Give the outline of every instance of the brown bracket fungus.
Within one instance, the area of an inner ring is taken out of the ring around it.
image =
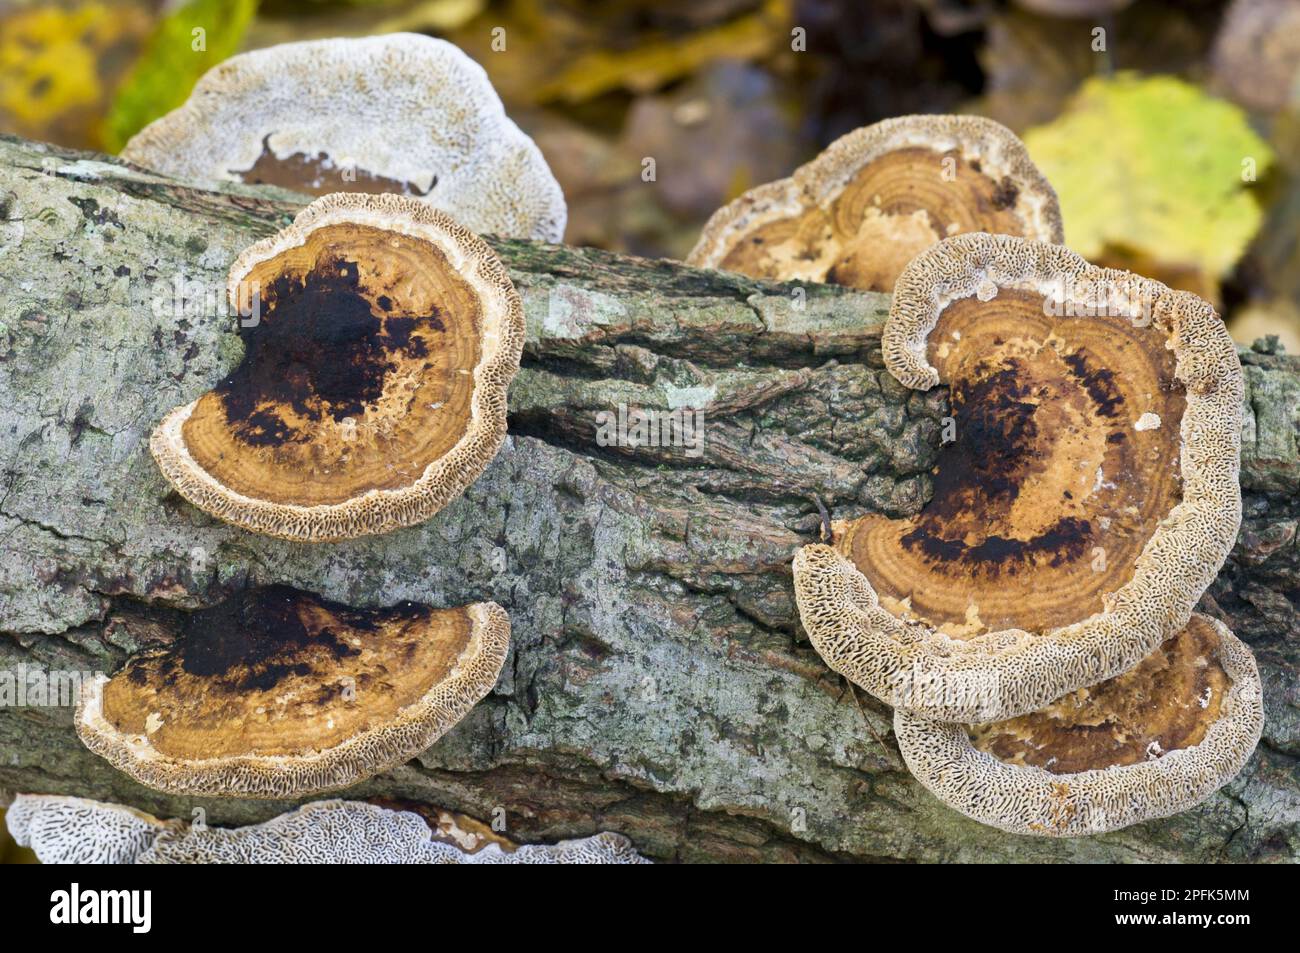
[[[537,146],[509,119],[483,68],[450,43],[427,36],[400,33],[356,39],[330,39],[291,43],[237,55],[216,66],[199,80],[186,103],[143,129],[128,142],[121,155],[133,163],[173,177],[204,182],[229,181],[276,185],[316,195],[338,192],[403,193],[440,208],[477,233],[559,242],[568,217],[562,192]]]
[[[883,292],[891,291],[903,267],[919,252],[943,239],[959,233],[988,232],[1011,234],[1057,243],[1064,240],[1057,196],[1013,133],[993,120],[970,116],[920,115],[889,119],[846,134],[790,177],[754,188],[712,215],[687,263],[737,272],[758,278],[818,281]]]
[[[421,815],[354,801],[331,800],[312,803],[261,824],[230,830],[210,827],[163,833],[136,862],[146,864],[237,863],[387,863],[472,865],[481,864],[648,864],[621,834],[604,833],[551,845],[522,845],[510,852],[493,843],[472,854],[436,838]]]
[[[1042,711],[1001,722],[971,726],[933,721],[899,708],[895,714],[895,734],[909,770],[945,804],[978,821],[1013,833],[1052,836],[1093,835],[1186,810],[1200,803],[1238,774],[1254,750],[1264,724],[1260,677],[1250,651],[1218,621],[1194,613],[1189,624],[1128,673],[1065,696]]]
[[[111,678],[101,675],[84,685],[74,724],[87,747],[142,784],[172,794],[282,798],[338,789],[394,767],[429,747],[493,688],[508,651],[510,625],[504,609],[492,602],[440,610],[409,603],[386,609],[351,608],[282,586],[249,589],[215,607],[190,613],[171,645],[134,656]]]
[[[33,848],[42,863],[123,863],[156,864],[241,863],[274,864],[647,864],[625,836],[607,832],[550,845],[518,845],[506,850],[496,842],[471,853],[436,837],[422,816],[356,801],[328,800],[310,803],[260,824],[231,829],[160,820],[127,807],[85,799],[45,795],[18,795],[6,818],[17,843]]]
[[[483,241],[435,209],[404,196],[339,193],[311,202],[285,230],[244,250],[229,270],[228,295],[240,313],[257,317],[240,329],[246,352],[239,366],[210,392],[168,414],[152,434],[150,448],[164,474],[185,498],[207,512],[245,529],[291,540],[330,541],[386,531],[426,520],[473,482],[492,459],[505,438],[507,389],[519,366],[524,334],[523,306],[501,262]]]
[[[932,498],[916,516],[897,520],[874,515],[834,526],[834,545],[804,547],[793,562],[801,620],[817,650],[832,668],[890,704],[946,721],[990,722],[1036,711],[1063,694],[1123,673],[1181,627],[1227,557],[1241,520],[1239,469],[1242,373],[1231,339],[1212,307],[1201,299],[1125,272],[1097,269],[1064,247],[1012,237],[977,234],[947,240],[913,260],[900,278],[881,343],[887,369],[906,386],[925,390],[942,381],[950,385],[952,441],[940,450]]]

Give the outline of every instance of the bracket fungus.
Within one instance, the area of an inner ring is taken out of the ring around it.
[[[1044,710],[1005,721],[972,726],[934,721],[900,708],[895,712],[895,734],[908,768],[941,801],[975,820],[1014,833],[1064,837],[1097,834],[1193,808],[1238,774],[1254,750],[1264,725],[1260,677],[1250,650],[1217,621],[1194,613],[1189,624],[1129,672],[1059,699]]]
[[[943,721],[984,722],[1028,714],[1066,693],[1125,672],[1181,627],[1225,560],[1240,525],[1239,451],[1243,380],[1232,340],[1211,305],[1194,296],[1124,272],[1096,268],[1061,246],[1000,235],[975,234],[946,240],[913,260],[899,280],[882,340],[886,368],[905,385],[923,390],[945,381],[950,386],[954,439],[940,450],[931,499],[917,515],[897,520],[875,514],[833,525],[833,545],[806,546],[796,555],[793,575],[801,618],[814,646],[831,667],[884,701]]]
[[[519,366],[525,328],[521,301],[499,259],[483,241],[439,211],[403,196],[338,193],[313,201],[285,230],[246,249],[229,269],[227,292],[238,313],[257,316],[239,329],[246,349],[241,363],[211,391],[169,413],[154,431],[149,446],[163,473],[185,498],[207,512],[248,530],[292,540],[329,541],[382,532],[426,520],[478,478],[505,438],[507,390]]]
[[[394,767],[429,747],[494,687],[508,650],[510,626],[505,610],[491,602],[439,610],[407,602],[387,609],[352,608],[283,586],[250,588],[215,607],[190,613],[170,645],[135,655],[111,678],[101,675],[84,684],[75,719],[76,730],[87,747],[142,784],[167,793],[208,796],[293,797],[344,787]]]
[[[157,836],[169,827],[168,823],[131,807],[68,796],[18,794],[5,813],[4,822],[16,843],[34,851],[41,863],[111,864],[130,863],[151,846]]]
[[[42,863],[127,863],[152,864],[244,863],[313,864],[647,864],[625,836],[607,832],[550,845],[519,845],[507,850],[495,842],[471,853],[438,838],[420,815],[359,802],[333,799],[310,803],[260,824],[231,829],[160,820],[125,806],[79,798],[43,795],[18,795],[6,819],[17,843],[33,848]]]
[[[383,36],[288,43],[231,57],[203,75],[183,105],[145,127],[122,150],[123,159],[163,174],[191,180],[276,185],[316,195],[338,192],[396,193],[411,195],[444,211],[477,233],[560,242],[567,218],[564,195],[535,143],[510,120],[484,69],[453,45],[432,37],[399,32]]]
[[[954,234],[973,232],[1007,233],[1057,243],[1064,239],[1056,192],[1033,164],[1019,138],[998,122],[975,116],[917,115],[892,118],[848,133],[787,178],[756,187],[713,214],[687,260],[689,264],[732,271],[759,278],[818,281],[883,292],[891,291],[903,267],[920,251]]]

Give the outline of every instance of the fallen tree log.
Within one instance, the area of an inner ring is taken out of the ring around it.
[[[871,510],[912,513],[926,501],[946,396],[908,392],[883,371],[877,342],[889,299],[825,286],[784,286],[596,251],[494,240],[525,301],[530,335],[511,399],[511,439],[482,479],[429,523],[383,536],[315,547],[251,535],[212,520],[173,494],[148,455],[147,435],[164,412],[206,390],[238,361],[241,346],[221,296],[226,269],[239,250],[285,224],[302,202],[291,195],[236,186],[209,192],[132,169],[109,158],[0,138],[0,671],[112,671],[143,642],[126,618],[166,619],[219,600],[246,583],[286,583],[362,606],[410,599],[443,606],[491,597],[513,618],[513,649],[497,689],[442,741],[411,763],[350,790],[345,796],[442,807],[505,824],[511,838],[538,841],[620,830],[654,860],[1187,861],[1294,859],[1300,852],[1300,452],[1300,360],[1260,348],[1241,351],[1248,384],[1243,464],[1246,521],[1230,560],[1200,608],[1222,619],[1255,650],[1265,680],[1267,723],[1259,750],[1239,778],[1197,810],[1102,837],[1059,842],[1001,834],[949,812],[907,775],[892,741],[888,708],[847,689],[807,645],[793,603],[789,561],[796,546],[817,538],[823,505],[836,519]],[[289,808],[289,803],[167,797],[134,784],[79,744],[66,705],[0,706],[0,789],[91,796],[181,818],[202,807],[209,823],[252,823]],[[702,409],[702,446],[627,446],[599,438],[621,408]]]

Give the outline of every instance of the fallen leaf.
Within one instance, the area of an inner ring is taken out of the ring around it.
[[[718,26],[676,38],[649,40],[629,50],[596,49],[582,54],[557,77],[538,91],[538,102],[560,101],[580,103],[610,91],[622,89],[636,93],[652,92],[672,81],[694,73],[702,67],[718,59],[747,60],[766,56],[779,44],[789,41],[787,4],[782,0],[767,0],[759,12]]]

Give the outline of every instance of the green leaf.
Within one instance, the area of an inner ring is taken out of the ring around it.
[[[1106,251],[1134,252],[1171,265],[1192,266],[1216,280],[1233,267],[1261,223],[1262,211],[1253,193],[1252,174],[1260,178],[1275,159],[1271,149],[1249,126],[1243,113],[1234,105],[1207,95],[1199,88],[1172,77],[1145,78],[1126,73],[1088,80],[1057,120],[1029,131],[1024,138],[1031,156],[1059,193],[1067,244],[1086,258],[1101,258]]]
[[[105,121],[103,137],[107,148],[117,152],[132,135],[149,122],[182,104],[200,75],[236,51],[257,8],[257,0],[192,0],[161,19],[141,56],[117,91]]]

